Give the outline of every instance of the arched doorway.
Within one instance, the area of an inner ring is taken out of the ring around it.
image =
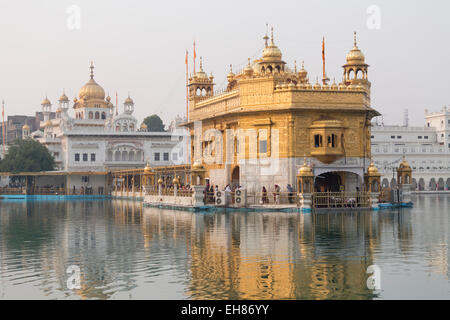
[[[438,190],[441,191],[445,190],[445,183],[443,178],[439,178],[437,185]]]
[[[419,179],[418,190],[420,191],[424,191],[425,189],[425,180],[422,178]]]
[[[339,192],[340,190],[340,186],[342,185],[342,181],[341,177],[338,173],[334,172],[327,172],[316,177],[315,180],[315,190],[318,192]]]
[[[429,186],[430,190],[435,191],[437,188],[437,184],[435,178],[432,178],[430,181]]]
[[[233,169],[231,177],[231,187],[240,186],[240,171],[239,166],[237,166]]]

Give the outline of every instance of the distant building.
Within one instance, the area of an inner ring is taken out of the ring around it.
[[[29,126],[33,130],[37,130],[38,126],[36,122],[36,118],[31,116],[21,115],[13,115],[7,117],[7,121],[0,123],[0,142],[3,141],[3,127],[5,124],[6,132],[6,140],[8,144],[13,143],[17,139],[22,138],[22,129],[25,124]]]
[[[450,186],[450,109],[444,107],[440,112],[430,113],[425,109],[426,126],[421,127],[373,125],[372,129],[371,138],[373,160],[382,175],[382,185],[385,187],[397,185],[396,176],[394,171],[402,160],[403,153],[413,170],[413,187],[417,190],[448,190]]]
[[[147,162],[152,166],[161,166],[174,164],[174,161],[183,156],[186,143],[182,141],[183,137],[170,132],[148,132],[144,123],[140,127],[137,120],[133,115],[135,103],[129,96],[124,102],[124,111],[116,116],[114,107],[109,96],[105,98],[105,90],[94,80],[93,65],[91,65],[90,79],[80,90],[73,103],[74,117],[69,115],[70,102],[65,93],[59,98],[54,120],[52,117],[52,104],[46,97],[42,103],[42,112],[35,114],[40,121],[38,130],[25,132],[30,128],[23,128],[24,134],[29,136],[45,145],[53,156],[59,170],[69,172],[105,172],[111,170],[143,168]]]

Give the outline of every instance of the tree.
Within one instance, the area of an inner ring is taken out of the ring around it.
[[[159,132],[164,132],[165,130],[165,126],[163,123],[163,122],[159,116],[155,114],[152,115],[147,117],[146,117],[143,122],[144,123],[147,125],[147,129],[148,131]]]
[[[29,139],[21,140],[23,139],[17,139],[9,149],[3,160],[0,160],[0,172],[9,172],[13,173],[26,172],[32,172],[49,171],[54,170],[55,164],[54,159],[46,147],[37,141]]]

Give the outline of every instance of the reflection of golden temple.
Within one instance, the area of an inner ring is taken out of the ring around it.
[[[366,287],[366,269],[372,262],[372,244],[367,247],[367,241],[358,240],[361,259],[349,259],[338,254],[328,257],[321,255],[320,250],[328,250],[334,241],[323,243],[323,237],[339,233],[344,240],[347,234],[359,234],[371,240],[373,233],[370,214],[360,213],[353,215],[314,215],[310,216],[282,213],[256,213],[249,215],[236,214],[222,215],[209,215],[147,208],[143,208],[143,234],[148,247],[154,241],[160,242],[166,239],[173,239],[175,247],[185,251],[189,258],[189,274],[190,283],[185,293],[191,299],[214,299],[218,297],[230,299],[327,299],[345,296],[345,290],[351,289],[347,297],[370,297],[371,293]],[[359,220],[358,224],[348,223],[355,219]],[[356,228],[363,228],[365,232],[358,232]],[[330,221],[327,226],[323,219]],[[292,228],[293,224],[299,227]]]

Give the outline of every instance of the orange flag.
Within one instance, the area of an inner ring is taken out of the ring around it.
[[[188,62],[188,52],[186,49],[185,63],[187,66]]]

